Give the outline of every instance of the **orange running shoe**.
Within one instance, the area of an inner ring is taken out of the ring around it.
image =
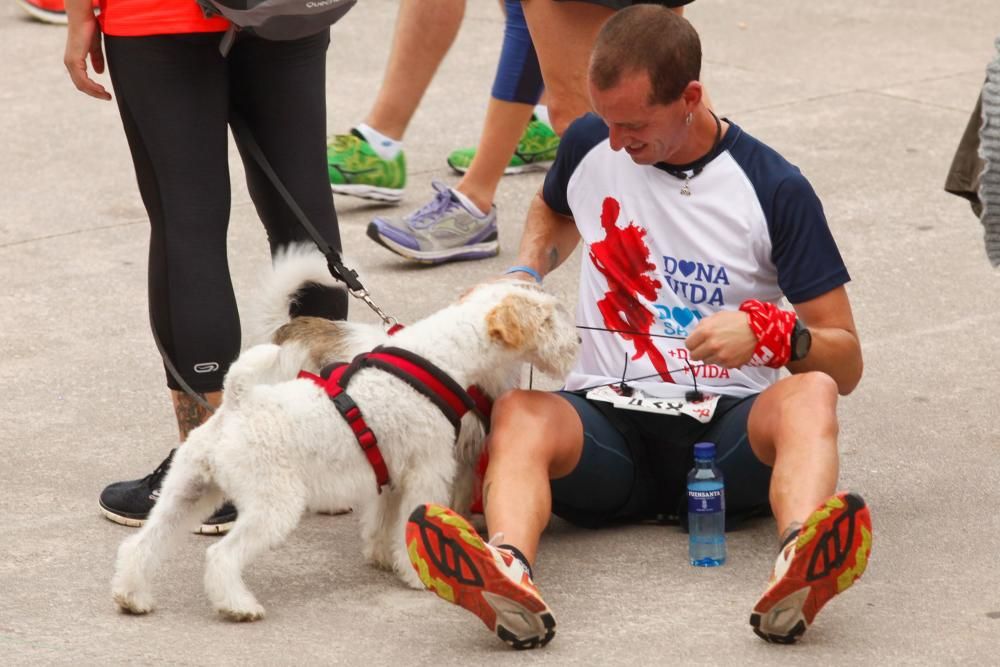
[[[794,643],[806,630],[822,607],[831,599],[851,586],[865,571],[871,551],[872,529],[870,514],[863,499],[855,493],[841,492],[831,497],[810,515],[801,528],[798,537],[787,544],[780,552],[772,573],[770,585],[753,609],[750,621],[755,633],[766,641],[787,644]]]
[[[463,607],[477,616],[501,639],[515,649],[537,648],[546,645],[555,635],[555,620],[550,610],[539,594],[523,564],[508,551],[485,542],[466,520],[448,508],[435,504],[419,505],[410,516],[406,530],[406,540],[410,561],[426,587],[445,600]]]

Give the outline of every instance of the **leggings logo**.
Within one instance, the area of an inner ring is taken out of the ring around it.
[[[220,366],[217,362],[204,362],[193,365],[193,369],[195,372],[200,374],[211,373],[219,370]]]

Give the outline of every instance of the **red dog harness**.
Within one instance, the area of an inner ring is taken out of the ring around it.
[[[378,491],[390,483],[389,473],[375,436],[366,423],[360,409],[346,391],[353,374],[363,368],[377,368],[400,378],[429,399],[452,423],[457,437],[462,417],[471,410],[488,426],[491,404],[477,386],[464,390],[449,376],[429,361],[404,349],[380,346],[370,352],[359,355],[351,362],[332,364],[323,368],[318,376],[302,370],[297,377],[311,380],[322,387],[351,428],[362,450],[375,472]]]

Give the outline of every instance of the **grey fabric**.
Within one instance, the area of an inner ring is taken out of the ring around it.
[[[242,0],[238,2],[222,0],[198,0],[206,14],[220,14],[238,28],[251,30],[260,37],[272,40],[288,40],[301,38],[315,34],[336,22],[356,4],[356,0]]]
[[[977,220],[982,216],[982,204],[979,198],[979,186],[984,164],[979,154],[979,131],[982,124],[982,98],[980,94],[963,133],[947,175],[944,187],[945,191],[968,200]]]
[[[985,163],[979,186],[979,197],[983,205],[981,220],[983,225],[987,257],[994,267],[1000,266],[1000,36],[995,43],[998,53],[994,60],[987,66],[987,79],[982,92],[982,116],[983,120],[980,130],[980,154]]]

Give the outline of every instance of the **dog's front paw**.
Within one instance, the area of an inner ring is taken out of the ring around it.
[[[394,570],[401,581],[411,588],[418,590],[426,590],[427,586],[420,578],[412,565],[408,561],[404,564],[397,564]]]
[[[384,544],[380,542],[376,542],[366,545],[362,552],[362,554],[366,562],[379,569],[390,571],[394,569],[395,563],[392,551]]]
[[[251,603],[253,604],[241,605],[237,608],[232,607],[218,608],[217,610],[219,614],[228,620],[236,622],[250,622],[260,620],[264,618],[265,612],[263,606],[256,602]]]
[[[113,595],[114,601],[122,612],[138,615],[142,615],[148,613],[153,610],[154,603],[152,595],[146,592],[134,591],[114,590]]]

